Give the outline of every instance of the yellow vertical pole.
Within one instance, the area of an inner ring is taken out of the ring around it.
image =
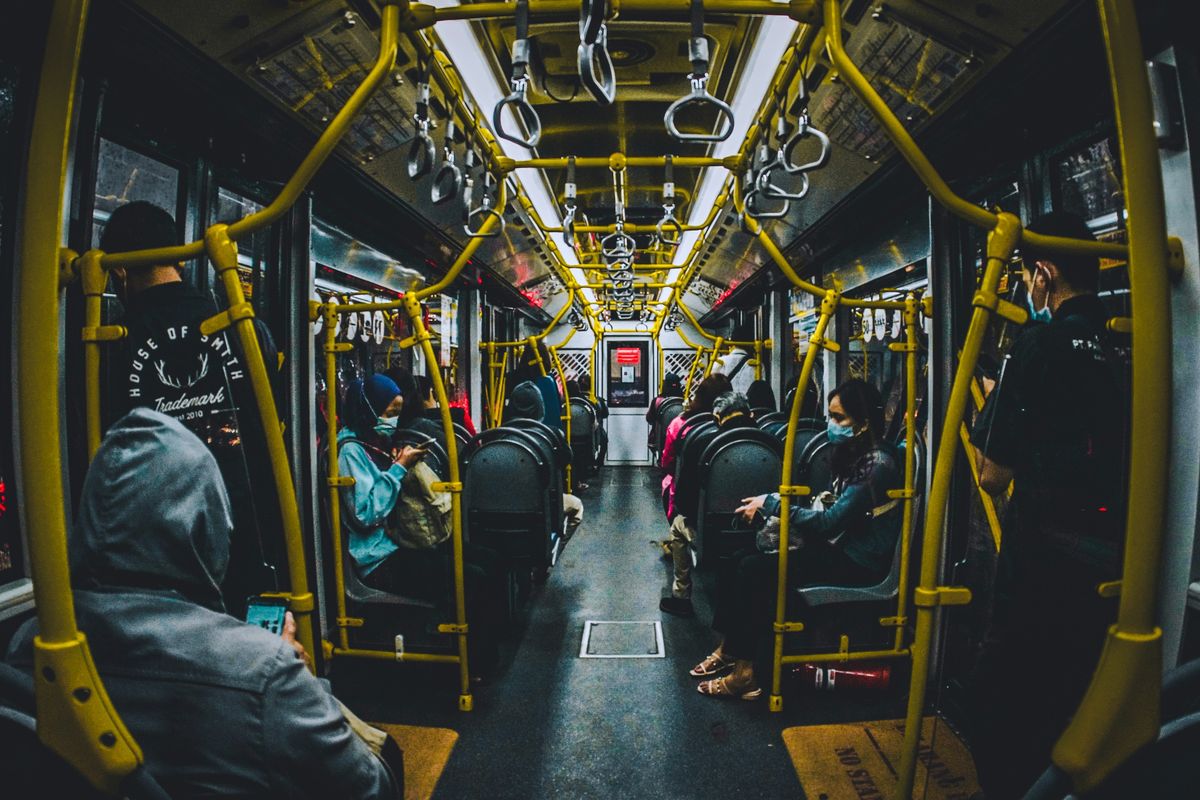
[[[825,333],[838,304],[839,294],[833,289],[825,291],[816,325],[804,360],[791,407],[785,443],[780,490],[780,541],[779,546],[775,621],[773,626],[774,642],[770,711],[782,711],[782,667],[784,635],[790,629],[786,619],[787,602],[788,542],[792,496],[808,495],[810,488],[792,486],[795,438],[806,387],[811,379],[818,354],[825,348],[836,349],[836,344],[825,340]]]
[[[906,334],[904,343],[892,343],[891,350],[902,350],[905,354],[905,439],[903,499],[903,512],[901,534],[901,554],[896,617],[897,621],[894,646],[898,651],[903,645],[907,604],[909,566],[914,515],[915,491],[917,477],[915,473],[917,352],[918,299],[916,293],[909,293],[905,298],[903,316]]]
[[[29,546],[29,556],[40,629],[34,643],[34,677],[39,739],[80,771],[92,785],[113,795],[118,792],[122,778],[140,765],[143,754],[112,706],[91,658],[85,635],[77,630],[68,566],[61,433],[63,426],[58,390],[59,336],[46,333],[46,322],[59,320],[62,219],[74,97],[88,7],[86,0],[59,0],[53,3],[40,75],[26,167],[28,179],[21,203],[19,249],[12,301],[14,310],[14,371],[17,442],[17,484]]]
[[[709,354],[707,363],[704,369],[703,377],[707,378],[711,374],[714,367],[721,354],[721,350],[725,341],[722,336],[715,337],[712,349]]]
[[[593,403],[597,402],[596,387],[599,380],[599,358],[600,342],[601,338],[599,334],[594,334],[593,346],[591,350],[591,367],[592,365],[589,396]]]
[[[571,416],[569,391],[566,385],[566,375],[557,352],[557,347],[551,347],[547,349],[550,355],[552,364],[558,373],[562,384],[563,400],[563,412],[560,418],[564,425],[566,438],[569,446],[571,439]],[[573,480],[573,465],[569,462],[566,466],[566,489],[568,493],[572,492]]]
[[[84,295],[85,311],[84,326],[81,337],[84,344],[85,366],[85,394],[87,447],[89,459],[93,458],[100,445],[102,430],[100,386],[101,353],[99,343],[124,338],[126,331],[122,326],[101,326],[102,297],[107,284],[107,274],[101,265],[102,251],[92,250],[84,254],[79,260],[82,289]]]
[[[762,341],[756,340],[754,343],[754,376],[756,381],[762,379],[763,370],[762,367]]]
[[[237,248],[228,235],[228,225],[217,224],[207,230],[204,239],[206,251],[224,287],[229,306],[228,310],[201,324],[201,332],[208,337],[232,325],[239,337],[256,406],[270,458],[272,478],[278,500],[290,578],[289,607],[296,617],[298,639],[309,653],[314,653],[314,599],[308,587],[307,569],[296,494],[271,385],[253,323],[254,314],[252,305],[246,301],[237,269]]]
[[[336,332],[338,315],[336,298],[332,298],[321,309],[324,321],[325,342],[323,349],[325,360],[325,389],[326,393],[327,485],[329,500],[329,511],[330,533],[334,564],[338,636],[340,649],[347,650],[350,646],[347,625],[347,611],[345,595],[345,565],[342,551],[341,498],[342,489],[354,486],[354,479],[349,476],[340,476],[337,403],[337,353],[350,351],[354,346],[350,343],[336,343]]]
[[[447,393],[431,342],[431,336],[424,323],[418,293],[410,292],[404,295],[405,309],[410,318],[415,340],[420,346],[427,363],[431,365],[430,377],[439,406],[448,459],[449,481],[439,487],[451,493],[452,546],[456,623],[452,626],[443,626],[442,630],[456,634],[458,638],[458,661],[460,669],[460,686],[459,709],[466,712],[473,709],[468,658],[468,626],[466,614],[463,561],[462,505],[461,500],[462,485],[459,467],[458,450]]]
[[[1053,761],[1071,776],[1078,794],[1087,793],[1137,749],[1157,736],[1160,724],[1161,628],[1156,624],[1158,577],[1162,552],[1170,436],[1169,430],[1171,365],[1166,225],[1158,147],[1152,124],[1154,117],[1134,5],[1130,0],[1098,0],[1098,6],[1110,72],[1120,145],[1124,194],[1128,210],[1129,276],[1133,326],[1132,392],[1129,491],[1121,594],[1117,624],[1110,629],[1098,667],[1081,705],[1053,752]]]
[[[938,586],[938,580],[944,527],[951,479],[958,446],[958,430],[963,421],[973,375],[991,314],[1001,303],[996,293],[1002,274],[1020,237],[1020,221],[1013,215],[1006,212],[998,215],[997,225],[989,235],[987,243],[987,263],[980,287],[974,298],[974,309],[954,379],[939,440],[934,474],[926,511],[920,582],[914,593],[914,604],[917,616],[904,742],[898,773],[896,797],[910,797],[912,791],[926,697],[937,607],[944,605],[963,604],[970,601],[969,589]]]

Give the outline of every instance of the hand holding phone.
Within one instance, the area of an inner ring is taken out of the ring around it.
[[[428,452],[424,447],[412,446],[405,446],[397,450],[393,451],[394,462],[403,466],[407,469],[412,467],[415,463],[425,456]]]

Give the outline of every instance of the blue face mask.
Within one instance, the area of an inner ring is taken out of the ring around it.
[[[852,427],[841,425],[829,418],[827,426],[827,437],[830,442],[836,443],[851,439],[855,435]]]
[[[374,428],[375,432],[380,436],[384,438],[389,438],[397,431],[398,417],[379,417]]]

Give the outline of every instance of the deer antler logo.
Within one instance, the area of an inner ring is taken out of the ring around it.
[[[186,383],[188,388],[194,387],[207,376],[209,365],[209,358],[207,353],[201,353],[198,357],[199,367],[195,372],[187,376]],[[159,380],[164,385],[176,389],[182,389],[184,382],[170,375],[166,370],[166,363],[164,359],[155,363],[155,367]]]

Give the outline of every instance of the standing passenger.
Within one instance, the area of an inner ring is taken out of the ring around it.
[[[734,391],[745,395],[748,391],[755,378],[753,365],[749,363],[752,357],[749,351],[744,348],[741,343],[755,340],[755,330],[753,324],[747,322],[739,325],[733,330],[732,339],[736,343],[730,352],[718,359],[711,372],[723,374],[729,379]]]
[[[1022,795],[1050,762],[1050,750],[1080,702],[1099,657],[1107,626],[1114,618],[1115,604],[1098,596],[1097,584],[1119,578],[1124,532],[1126,426],[1129,418],[1126,379],[1106,328],[1108,314],[1098,297],[1099,265],[1096,256],[1058,255],[1021,245],[1027,301],[1035,323],[1019,334],[973,431],[982,488],[995,495],[1014,484],[999,559],[993,620],[972,685],[972,743],[982,785],[990,799]],[[1062,212],[1042,217],[1027,228],[1038,233],[1090,240],[1094,238],[1082,218]],[[1030,674],[1033,663],[1043,667]]]
[[[226,615],[220,588],[230,556],[231,508],[215,459],[201,441],[175,419],[140,407],[111,425],[86,474],[78,516],[69,543],[74,607],[97,671],[115,708],[145,754],[147,771],[171,797],[333,798],[397,798],[399,783],[352,731],[335,701],[306,668],[289,614],[282,637]],[[7,658],[18,666],[32,671],[36,620],[29,621],[14,635]]]

